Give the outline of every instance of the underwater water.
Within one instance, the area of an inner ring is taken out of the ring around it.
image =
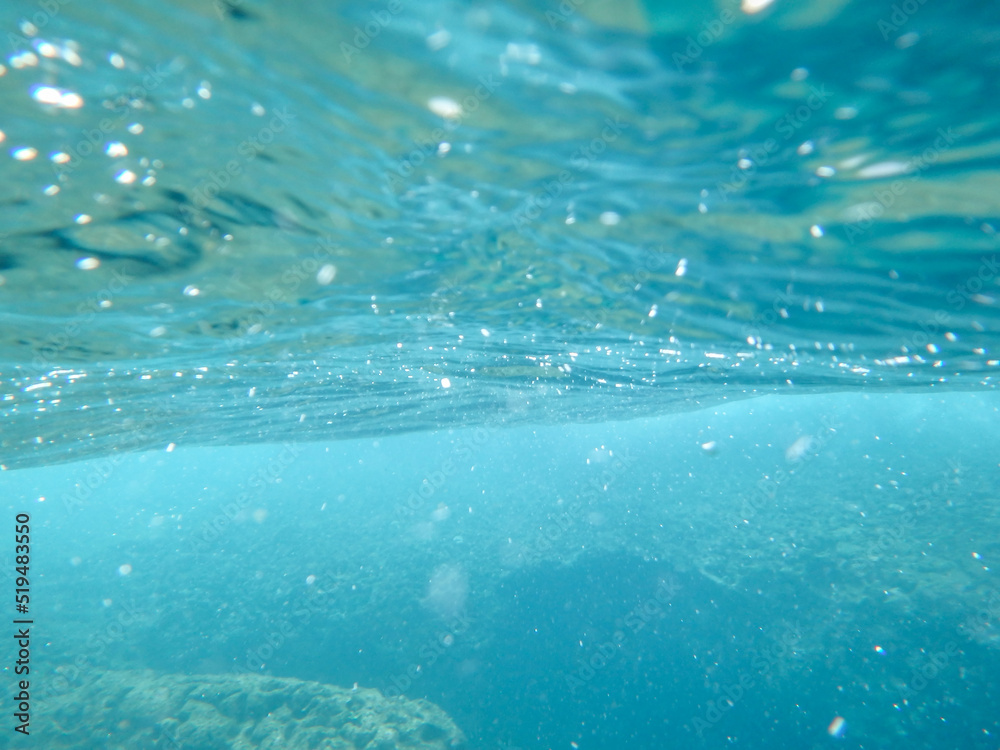
[[[1000,747],[1000,502],[1000,258],[1000,7],[993,3],[810,1],[337,2],[12,0],[0,13],[0,441],[4,613],[12,636],[2,650],[0,748],[311,748],[995,748]]]

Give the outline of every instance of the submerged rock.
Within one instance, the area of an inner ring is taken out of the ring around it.
[[[378,690],[361,688],[351,690],[309,681],[254,675],[192,675],[159,674],[151,671],[109,671],[48,701],[40,708],[32,733],[45,736],[44,746],[50,749],[92,747],[134,750],[180,748],[187,750],[247,750],[279,748],[286,750],[453,750],[465,747],[465,737],[444,710],[427,701],[384,697]]]

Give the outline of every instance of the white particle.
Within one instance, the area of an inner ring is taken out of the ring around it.
[[[450,43],[451,39],[451,34],[447,30],[441,29],[429,35],[426,40],[428,47],[432,50],[436,51],[442,49]]]
[[[67,46],[59,48],[59,56],[66,62],[73,66],[78,67],[83,63],[82,59],[78,53],[73,49]]]
[[[38,65],[39,60],[37,55],[33,52],[29,51],[25,51],[13,56],[9,58],[9,62],[12,68],[17,69],[22,69],[28,67],[34,67]]]
[[[319,270],[316,275],[317,283],[324,286],[333,282],[337,273],[337,269],[335,265],[331,264],[324,264]]]
[[[84,102],[81,96],[77,93],[49,86],[43,86],[39,85],[32,88],[31,95],[38,102],[62,108],[73,109],[82,107]]]
[[[741,10],[748,15],[755,14],[765,9],[772,4],[773,0],[742,0],[741,5]]]
[[[520,44],[509,41],[502,57],[507,59],[532,65],[536,65],[540,63],[541,59],[541,52],[538,46],[534,44]]]
[[[435,114],[446,119],[457,119],[461,117],[463,112],[461,105],[451,98],[439,96],[440,97],[432,97],[427,103],[428,108]]]
[[[885,161],[869,165],[859,170],[857,176],[863,179],[876,179],[903,174],[909,170],[909,166],[906,162],[898,161]]]
[[[107,144],[105,151],[108,156],[114,158],[121,157],[127,155],[128,153],[127,147],[123,144],[119,142],[111,142]]]

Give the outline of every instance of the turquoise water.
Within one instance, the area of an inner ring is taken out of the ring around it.
[[[3,5],[0,92],[0,499],[9,522],[31,516],[31,738],[3,729],[10,747],[720,747],[997,747],[1000,634],[997,377],[1000,14],[993,3],[614,3],[423,3],[113,2],[98,6],[58,1]],[[17,703],[16,653],[4,653],[3,705]],[[11,598],[17,589],[14,540],[0,553]]]

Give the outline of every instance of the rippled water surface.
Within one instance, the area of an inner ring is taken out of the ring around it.
[[[0,465],[11,516],[30,507],[46,544],[43,612],[56,631],[44,667],[50,725],[64,727],[76,656],[103,676],[92,695],[131,680],[164,697],[145,747],[200,747],[179,721],[189,674],[236,675],[239,695],[327,694],[326,688],[255,682],[262,674],[428,698],[452,716],[473,747],[568,747],[996,747],[1000,595],[992,569],[998,549],[996,380],[1000,369],[1000,6],[993,2],[819,0],[382,2],[8,0],[0,10]],[[459,735],[428,717],[412,746],[403,726],[354,741],[356,747],[443,747]],[[127,719],[96,714],[81,747]],[[249,709],[227,717],[251,733],[260,717]],[[319,734],[285,739],[312,748]]]
[[[995,383],[997,318],[997,11],[992,3],[924,4],[905,18],[872,3],[776,4],[753,15],[733,7],[492,4],[152,3],[9,5],[2,13],[12,47],[0,75],[3,233],[0,255],[6,464],[17,465],[83,455],[130,438],[132,446],[377,433],[472,421],[497,412],[509,419],[600,419],[675,410],[749,394],[839,388],[980,389]]]

